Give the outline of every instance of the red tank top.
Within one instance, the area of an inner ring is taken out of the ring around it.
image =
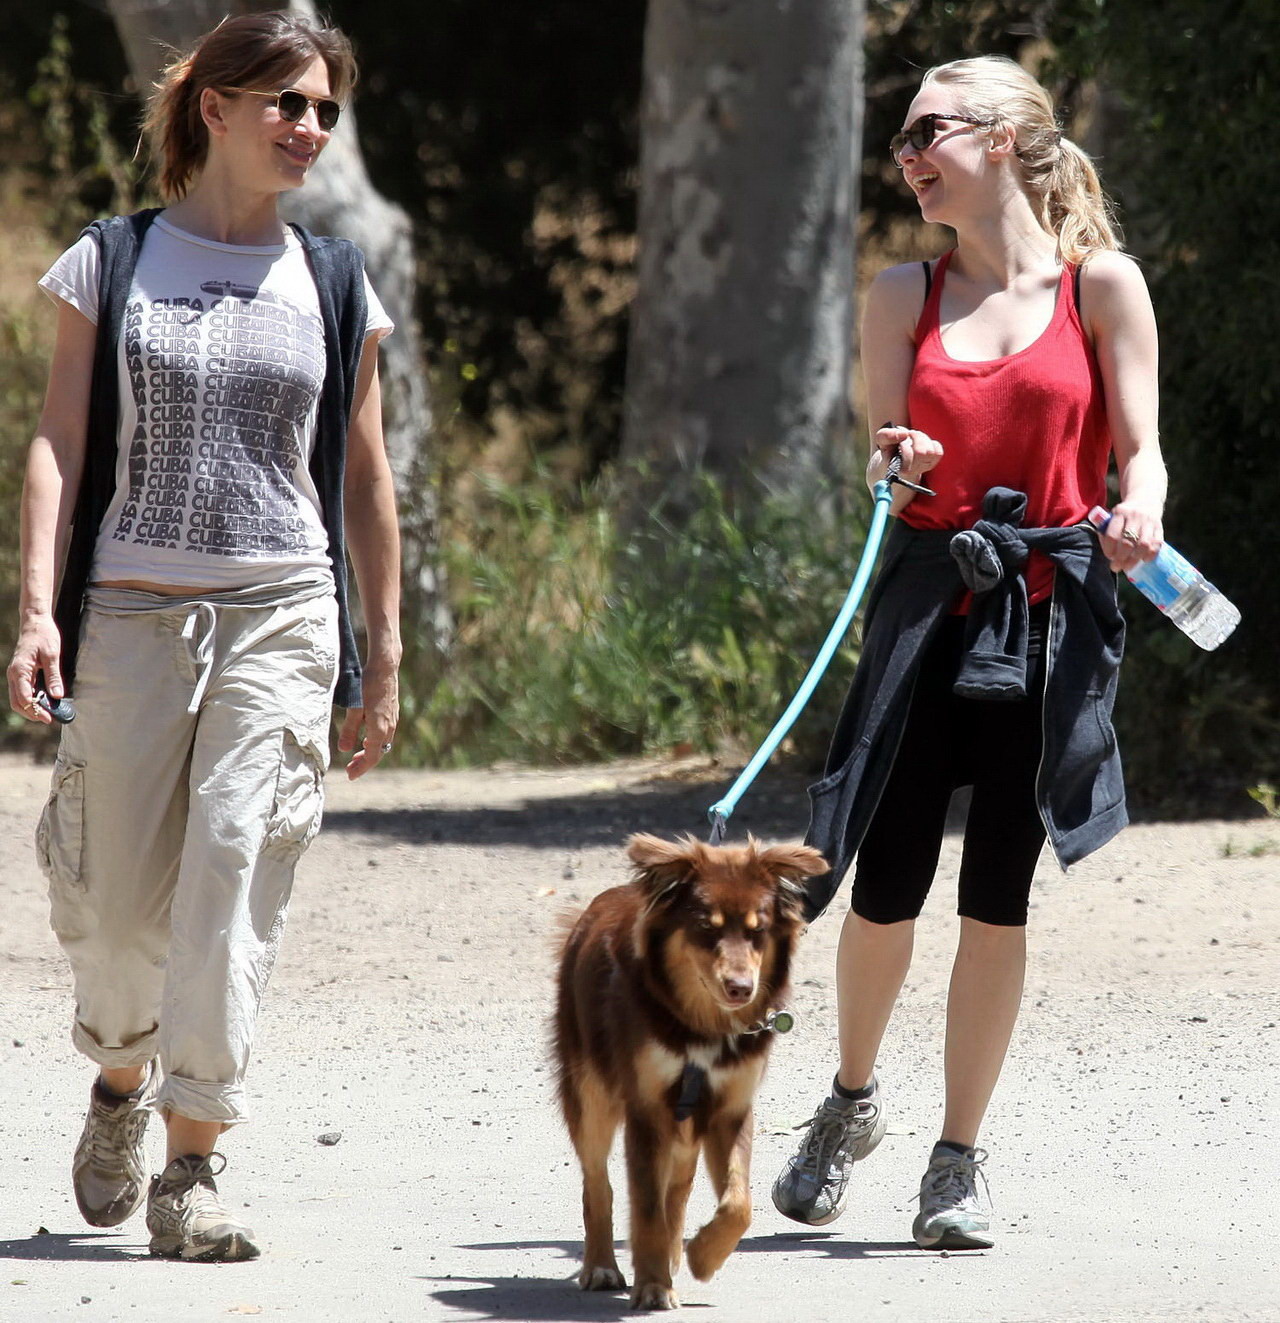
[[[973,362],[952,359],[942,345],[939,321],[940,300],[950,256],[950,251],[939,260],[916,332],[917,351],[908,392],[909,424],[942,443],[945,455],[928,477],[936,497],[917,496],[900,515],[906,524],[923,529],[968,529],[981,517],[982,498],[991,486],[1003,486],[1026,493],[1028,502],[1026,527],[1065,527],[1081,521],[1093,505],[1106,504],[1105,480],[1111,446],[1101,375],[1075,305],[1074,266],[1063,265],[1053,316],[1044,332],[1027,348],[1002,358]],[[1025,571],[1030,602],[1038,602],[1052,594],[1053,569],[1048,557],[1032,552]]]

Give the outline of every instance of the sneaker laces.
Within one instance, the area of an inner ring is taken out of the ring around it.
[[[216,1196],[214,1180],[226,1168],[226,1158],[215,1150],[206,1156],[186,1155],[173,1159],[159,1176],[158,1194],[181,1197],[198,1188],[205,1188]],[[215,1158],[221,1164],[215,1168],[212,1163]]]
[[[140,1144],[147,1120],[147,1112],[139,1105],[130,1106],[105,1104],[100,1098],[95,1100],[92,1110],[94,1123],[88,1128],[89,1164],[98,1171],[112,1171],[119,1167],[122,1152],[136,1148]]]
[[[846,1141],[854,1124],[874,1117],[874,1108],[867,1117],[861,1110],[864,1103],[860,1102],[846,1110],[829,1108],[824,1100],[809,1121],[798,1123],[793,1129],[810,1128],[798,1156],[798,1165],[812,1170],[815,1176],[822,1178],[830,1169],[835,1155]]]
[[[949,1206],[962,1204],[972,1200],[976,1205],[978,1196],[976,1178],[981,1178],[988,1205],[990,1205],[990,1193],[987,1178],[981,1168],[989,1156],[986,1150],[974,1148],[964,1155],[948,1153],[945,1164],[931,1164],[922,1181],[919,1199],[933,1198]]]

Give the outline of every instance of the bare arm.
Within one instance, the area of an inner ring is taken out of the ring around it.
[[[901,458],[901,475],[917,482],[942,459],[942,446],[922,432],[910,428],[907,395],[916,352],[914,329],[924,298],[924,279],[919,264],[888,268],[875,279],[865,299],[861,336],[861,359],[866,392],[871,449],[865,478],[872,489],[884,476],[888,463],[896,452]],[[915,498],[914,492],[895,486],[891,511],[897,513]],[[898,426],[881,426],[881,419]]]
[[[363,675],[363,708],[348,710],[339,738],[339,749],[354,753],[347,766],[348,777],[354,780],[379,763],[383,745],[392,742],[398,720],[398,672],[401,656],[399,613],[400,543],[393,481],[383,439],[376,339],[371,336],[364,345],[349,429],[344,495],[346,511],[345,532],[365,618],[368,646]]]
[[[1119,254],[1107,252],[1096,254],[1084,267],[1081,280],[1081,300],[1102,375],[1107,413],[1119,473],[1120,497],[1102,545],[1114,570],[1129,569],[1156,556],[1163,541],[1162,517],[1167,490],[1167,477],[1158,437],[1158,350],[1156,325],[1148,291],[1137,265]],[[1137,542],[1123,538],[1127,531]]]
[[[45,402],[29,452],[21,501],[20,534],[21,569],[19,635],[7,673],[10,706],[24,717],[48,725],[52,719],[33,703],[37,671],[43,670],[49,694],[56,699],[64,694],[60,668],[61,639],[53,619],[54,600],[83,469],[96,336],[94,323],[69,304],[59,302],[59,319]]]

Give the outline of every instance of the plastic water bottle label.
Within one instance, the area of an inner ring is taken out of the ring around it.
[[[1140,584],[1145,595],[1162,611],[1166,611],[1175,604],[1185,591],[1199,580],[1198,571],[1179,553],[1166,543],[1155,561],[1147,563],[1128,573],[1128,577],[1136,584]]]

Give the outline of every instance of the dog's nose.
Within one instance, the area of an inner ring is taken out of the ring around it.
[[[749,1000],[754,991],[754,985],[751,980],[729,977],[723,980],[723,984],[727,998],[733,1003],[743,1003]]]

